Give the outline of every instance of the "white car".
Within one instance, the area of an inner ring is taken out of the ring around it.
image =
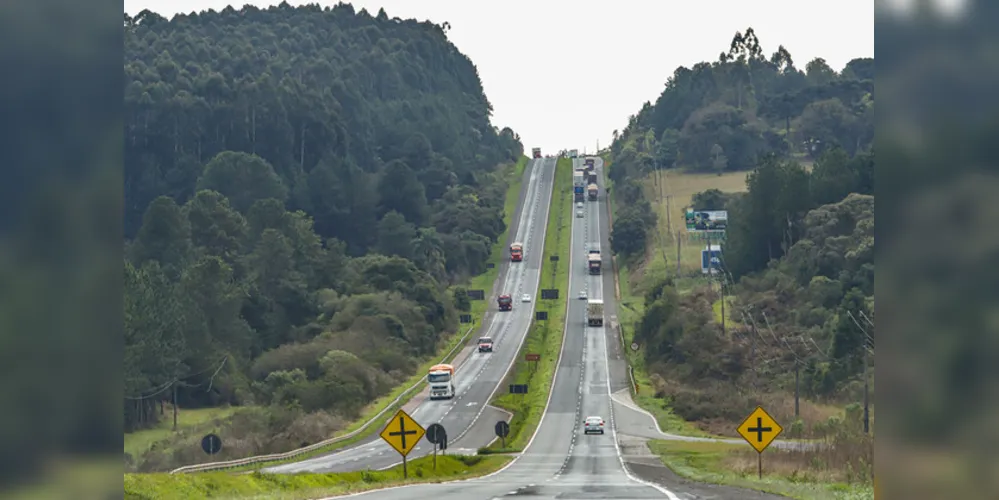
[[[522,297],[522,302],[526,303],[531,302],[531,296],[528,294],[523,294]]]
[[[576,208],[583,208],[584,204],[582,202],[578,202],[576,206],[578,207]]]
[[[581,300],[583,300],[587,299],[587,292],[584,290],[583,290],[579,292],[579,297],[577,297]]]
[[[601,417],[597,416],[590,416],[585,418],[584,425],[584,434],[588,434],[592,432],[602,434],[604,434],[604,421]]]
[[[576,215],[577,218],[583,218],[584,216],[584,212],[581,210],[577,210]]]

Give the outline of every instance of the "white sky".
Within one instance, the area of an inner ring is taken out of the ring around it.
[[[358,10],[365,7],[373,16],[384,6],[387,16],[450,23],[449,39],[476,65],[487,96],[494,108],[493,125],[510,127],[521,136],[528,153],[531,147],[541,147],[545,154],[561,149],[594,150],[598,142],[602,148],[610,144],[613,130],[625,128],[629,116],[638,112],[644,102],[656,100],[667,79],[679,65],[689,67],[701,61],[714,61],[729,45],[734,32],[753,27],[767,56],[784,44],[799,69],[814,57],[823,57],[837,72],[852,58],[874,56],[874,0],[687,0],[617,0],[613,3],[593,0],[475,0],[355,0],[350,3]],[[263,7],[281,2],[263,0],[124,0],[124,12],[134,15],[146,8],[165,16],[249,4]],[[288,4],[297,5],[313,2],[289,0]],[[336,5],[337,1],[320,1],[320,5]]]

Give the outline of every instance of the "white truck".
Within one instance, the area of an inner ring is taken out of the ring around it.
[[[454,366],[449,364],[438,364],[430,367],[427,378],[429,387],[431,400],[442,399],[452,399],[455,395],[455,384],[454,380],[455,370]]]
[[[587,322],[589,326],[603,326],[603,300],[597,299],[589,299],[587,305]]]

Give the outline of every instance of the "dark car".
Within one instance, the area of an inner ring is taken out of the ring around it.
[[[491,338],[483,337],[478,340],[478,352],[493,352],[493,342]]]

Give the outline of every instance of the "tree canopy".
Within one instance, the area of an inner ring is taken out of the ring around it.
[[[249,6],[177,16],[169,20],[149,11],[125,19],[125,393],[125,430],[147,427],[160,417],[155,405],[178,387],[181,406],[252,404],[283,409],[265,419],[247,416],[242,429],[259,429],[266,436],[229,449],[234,455],[289,448],[328,434],[336,424],[408,376],[458,326],[454,300],[445,288],[483,270],[491,247],[504,230],[505,176],[495,167],[519,160],[524,150],[516,133],[490,124],[491,108],[472,62],[450,43],[440,25],[356,12],[351,5],[292,7],[284,3],[265,9]],[[164,453],[150,457],[144,468],[161,468],[176,458]]]
[[[719,297],[704,286],[679,293],[673,277],[662,279],[646,291],[644,311],[634,330],[652,372],[663,375],[657,381],[661,393],[672,395],[673,410],[689,420],[740,419],[742,415],[725,413],[751,404],[740,387],[749,387],[751,374],[770,381],[769,390],[779,390],[795,362],[801,363],[804,395],[825,399],[856,389],[866,347],[873,345],[873,319],[874,243],[873,59],[853,59],[839,73],[818,57],[799,70],[783,46],[766,58],[752,27],[734,37],[730,47],[717,60],[675,70],[655,103],[646,103],[623,132],[615,131],[610,172],[618,204],[612,235],[613,250],[633,262],[646,256],[657,221],[645,193],[644,181],[656,168],[698,173],[747,172],[746,193],[725,193],[715,188],[692,195],[693,209],[729,211],[723,251],[726,290],[735,294],[733,321],[739,323],[734,334],[722,334],[712,309]]]

